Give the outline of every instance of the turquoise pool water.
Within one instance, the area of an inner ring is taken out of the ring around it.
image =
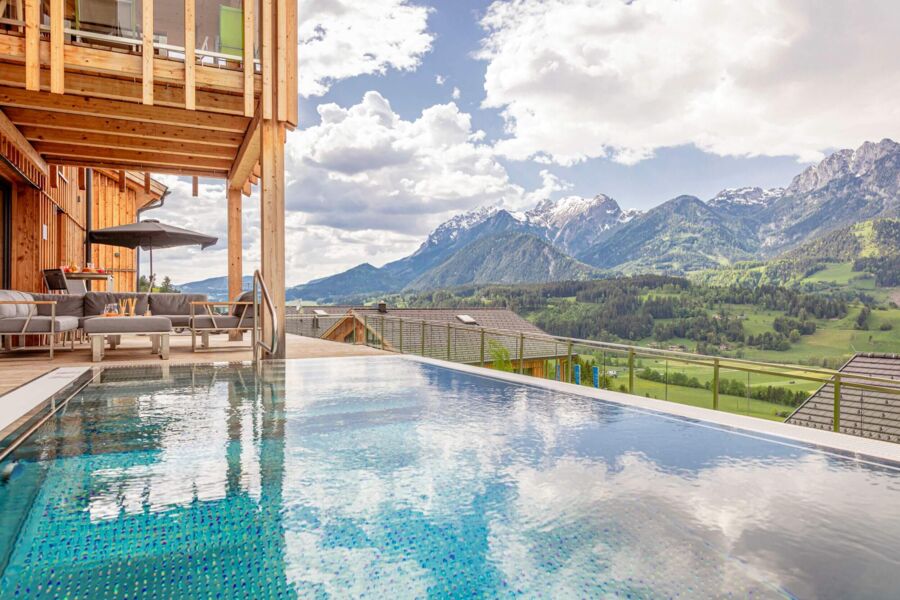
[[[82,598],[511,597],[574,598],[763,597],[888,598],[900,591],[900,471],[896,465],[862,462],[796,444],[528,386],[521,386],[398,358],[301,360],[270,364],[257,376],[251,367],[219,366],[108,370],[15,453],[16,471],[0,485],[0,597]]]

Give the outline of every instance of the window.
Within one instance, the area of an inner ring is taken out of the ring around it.
[[[457,319],[464,324],[471,325],[477,325],[477,321],[471,316],[466,314],[455,315]]]

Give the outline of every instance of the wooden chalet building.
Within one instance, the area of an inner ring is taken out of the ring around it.
[[[71,262],[85,263],[88,254],[96,251],[94,263],[116,269],[116,288],[126,290],[134,286],[134,255],[126,251],[84,247],[86,229],[134,221],[138,210],[166,192],[150,176],[155,173],[193,176],[195,195],[199,176],[226,180],[227,197],[221,201],[228,214],[230,296],[241,291],[241,195],[250,196],[252,185],[260,185],[262,248],[261,272],[281,321],[284,316],[284,133],[297,125],[297,0],[130,0],[12,0],[0,3],[0,175],[3,287],[39,292],[42,286],[41,269]]]

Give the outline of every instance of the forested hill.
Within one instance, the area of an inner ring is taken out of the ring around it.
[[[860,277],[872,276],[876,287],[900,286],[900,219],[894,217],[860,222],[831,232],[767,262],[748,262],[740,263],[731,268],[721,268],[698,272],[690,275],[694,282],[711,285],[758,285],[763,284],[790,285],[803,283],[833,264],[846,264],[848,270]]]

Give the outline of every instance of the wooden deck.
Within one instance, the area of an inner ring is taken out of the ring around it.
[[[0,395],[58,367],[100,365],[156,364],[160,362],[159,356],[150,355],[150,342],[147,337],[125,336],[117,350],[107,350],[106,357],[102,363],[92,363],[89,344],[76,344],[76,350],[58,349],[53,360],[49,360],[47,351],[18,351],[11,353],[0,353]],[[170,345],[170,364],[184,364],[251,360],[249,348],[239,349],[241,345],[248,346],[248,342],[229,342],[226,335],[211,337],[212,351],[191,352],[190,335],[172,335]],[[318,358],[386,354],[382,351],[364,346],[346,344],[287,334],[286,358]]]

